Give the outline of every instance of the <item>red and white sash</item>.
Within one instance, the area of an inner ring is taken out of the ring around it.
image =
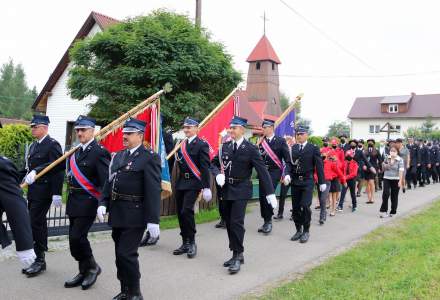
[[[196,165],[192,160],[187,151],[187,146],[188,140],[185,141],[187,142],[183,142],[181,147],[181,151],[184,159],[187,165],[196,178],[200,180],[201,182],[201,173],[199,169],[198,169]]]
[[[263,138],[261,145],[265,151],[277,166],[282,170],[283,170],[283,165],[281,161],[274,152],[271,148],[269,144],[267,143],[266,139]]]

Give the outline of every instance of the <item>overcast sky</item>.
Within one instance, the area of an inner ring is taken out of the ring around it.
[[[312,126],[316,134],[325,134],[330,123],[335,120],[345,120],[355,97],[406,94],[413,92],[419,94],[440,92],[440,41],[439,37],[440,21],[438,14],[440,6],[438,1],[377,0],[361,1],[337,0],[333,1],[315,0],[306,1],[282,0],[323,32],[318,31],[278,0],[202,0],[202,25],[212,33],[215,40],[223,42],[234,59],[235,67],[246,75],[248,65],[245,60],[264,32],[262,16],[265,10],[268,19],[266,33],[282,63],[280,67],[280,89],[292,98],[303,91],[303,116],[312,120]],[[145,15],[157,8],[165,8],[194,17],[195,13],[195,0],[131,0],[127,1],[105,0],[51,1],[47,0],[31,1],[0,1],[0,63],[4,63],[10,57],[24,66],[30,87],[35,85],[39,91],[89,14],[93,10],[121,20],[130,16]],[[391,77],[383,75],[417,73],[412,76],[397,76]],[[345,76],[378,76],[379,77],[353,78]],[[329,36],[333,43],[322,35]]]

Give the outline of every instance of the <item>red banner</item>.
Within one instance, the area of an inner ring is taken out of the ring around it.
[[[218,152],[219,140],[219,133],[225,129],[229,128],[229,124],[234,114],[235,106],[234,96],[231,96],[227,103],[200,129],[198,136],[207,142],[208,142],[210,149],[210,156],[211,160]]]

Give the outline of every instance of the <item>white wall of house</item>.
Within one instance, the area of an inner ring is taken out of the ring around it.
[[[46,114],[50,119],[49,134],[59,142],[64,150],[66,143],[66,133],[67,123],[70,121],[75,121],[78,116],[87,114],[90,110],[90,104],[96,103],[96,97],[92,96],[80,101],[71,98],[67,87],[68,75],[68,71],[72,66],[70,63],[54,87],[51,92],[51,96],[48,97],[47,104]],[[102,30],[100,28],[96,23],[88,34],[89,38]]]
[[[351,119],[351,137],[358,139],[374,138],[376,140],[384,140],[388,137],[386,132],[377,132],[388,122],[395,127],[400,126],[400,132],[392,133],[390,134],[390,138],[404,137],[404,133],[411,127],[420,127],[426,120],[425,118],[415,119],[417,118],[409,119],[394,119]],[[440,118],[435,119],[431,119],[438,127],[440,124]]]

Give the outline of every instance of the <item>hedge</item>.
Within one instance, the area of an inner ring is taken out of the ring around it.
[[[26,145],[31,143],[33,139],[29,126],[21,124],[9,124],[11,125],[6,125],[2,128],[0,128],[0,155],[5,156],[12,160],[16,165],[18,169],[24,168],[24,161]]]

